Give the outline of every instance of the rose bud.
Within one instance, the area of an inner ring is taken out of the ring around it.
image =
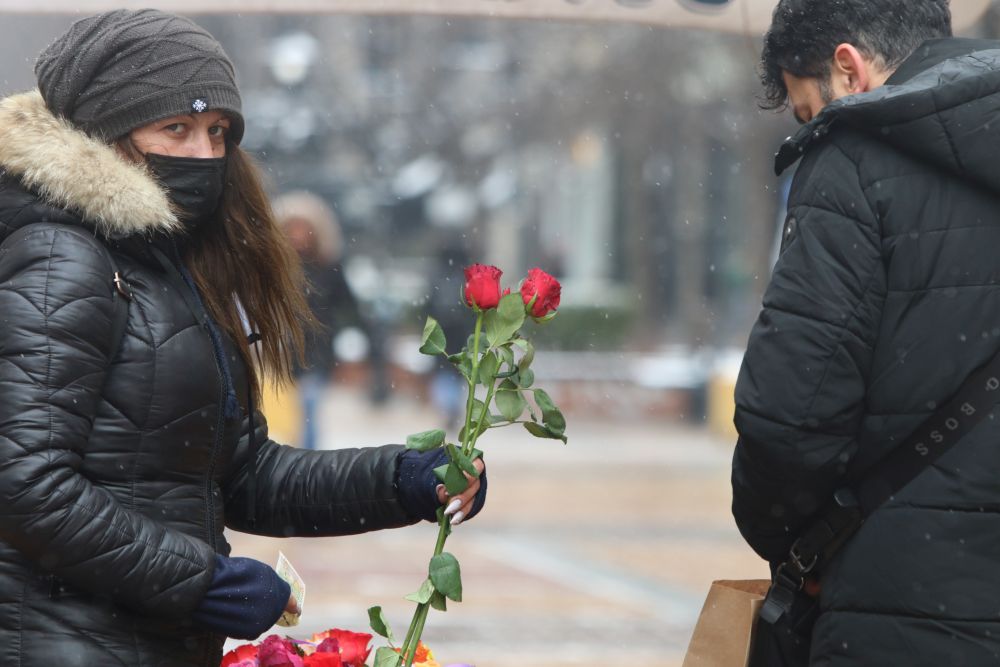
[[[528,275],[521,287],[521,295],[525,305],[531,304],[533,298],[534,302],[529,313],[534,318],[542,318],[559,307],[561,292],[561,285],[556,279],[539,268],[529,270]]]
[[[464,268],[465,278],[464,296],[468,305],[484,310],[496,308],[501,298],[500,281],[502,272],[498,267],[477,264]]]

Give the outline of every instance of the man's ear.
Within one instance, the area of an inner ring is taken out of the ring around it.
[[[869,63],[854,45],[843,43],[836,47],[831,68],[831,82],[836,92],[842,95],[850,95],[869,91],[872,87],[872,74]]]

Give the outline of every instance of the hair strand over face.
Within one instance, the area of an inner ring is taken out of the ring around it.
[[[262,376],[279,385],[291,381],[294,364],[303,362],[305,331],[318,325],[305,300],[305,279],[300,261],[274,220],[259,170],[245,151],[233,144],[227,144],[226,186],[216,221],[195,232],[195,241],[186,245],[185,260],[196,282],[210,314],[236,344],[250,374],[252,391],[259,400]],[[252,330],[262,337],[253,355],[246,335],[244,315]]]

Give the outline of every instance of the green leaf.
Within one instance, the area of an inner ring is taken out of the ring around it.
[[[533,369],[528,368],[520,372],[518,378],[520,386],[525,389],[530,387],[534,384],[535,376]]]
[[[495,347],[499,344],[507,342],[520,328],[524,324],[525,314],[524,306],[519,293],[513,293],[503,297],[495,310],[486,311],[484,317],[486,336],[490,346]]]
[[[457,369],[463,376],[466,380],[471,382],[472,378],[472,360],[468,354],[463,353],[459,362],[455,364]]]
[[[374,667],[398,667],[402,661],[402,656],[390,647],[380,647],[375,651],[374,663]]]
[[[549,427],[532,422],[524,422],[525,427],[532,435],[541,438],[560,440],[566,443],[567,439],[564,435],[553,432]]]
[[[554,409],[555,405],[550,396],[543,389],[536,389],[534,392],[536,402],[544,414],[547,410]]]
[[[480,361],[479,372],[479,382],[488,387],[492,385],[500,366],[500,361],[493,352],[489,351],[485,353]]]
[[[449,464],[444,464],[433,469],[434,474],[441,483],[445,483],[448,467],[449,469]]]
[[[512,366],[514,365],[514,355],[512,350],[510,346],[502,346],[497,349],[497,352],[499,355],[502,363]]]
[[[422,339],[422,343],[419,351],[424,354],[432,356],[444,353],[446,348],[446,339],[443,330],[438,322],[432,317],[428,317],[424,329]]]
[[[531,313],[536,302],[538,298],[538,293],[536,292],[531,298],[528,303],[525,304],[525,309],[526,313]],[[523,296],[522,299],[523,302]]]
[[[419,590],[409,595],[405,596],[405,599],[420,604],[425,603],[429,601],[435,591],[434,586],[429,578],[425,579]]]
[[[430,599],[431,607],[442,612],[447,612],[447,598],[440,592],[435,590]]]
[[[462,602],[462,587],[460,570],[458,561],[451,553],[445,552],[433,557],[430,562],[429,571],[430,578],[436,590],[440,592],[453,601]]]
[[[449,494],[453,496],[458,495],[465,491],[469,484],[468,480],[464,475],[461,468],[458,463],[454,462],[447,465],[444,481],[445,486]]]
[[[555,433],[561,435],[565,430],[566,423],[565,418],[547,393],[541,389],[534,390],[535,400],[542,412],[542,421],[547,426]]]
[[[368,609],[368,613],[371,629],[379,635],[387,638],[391,644],[394,640],[390,627],[384,617],[381,606],[374,606]]]
[[[560,435],[564,434],[566,426],[566,422],[562,412],[557,409],[543,415],[543,423],[554,432]]]
[[[521,394],[517,385],[509,380],[505,380],[499,387],[494,399],[497,408],[505,419],[512,422],[517,420],[523,413],[527,406],[527,402]]]
[[[446,434],[444,430],[436,429],[415,434],[409,435],[406,442],[406,447],[421,452],[425,452],[441,446],[445,442]]]
[[[461,470],[475,478],[478,478],[480,474],[473,464],[472,459],[466,456],[458,448],[451,448],[450,452],[451,460],[458,465]]]
[[[535,348],[529,341],[525,340],[524,354],[518,363],[518,368],[522,373],[529,369],[534,359],[535,353]]]

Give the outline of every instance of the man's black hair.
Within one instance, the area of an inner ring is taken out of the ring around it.
[[[811,77],[826,81],[830,78],[830,64],[838,45],[848,43],[856,47],[861,54],[887,69],[895,69],[927,39],[946,37],[952,34],[949,0],[781,0],[773,13],[772,24],[765,37],[761,60],[761,79],[765,90],[761,106],[766,109],[781,109],[787,104],[787,91],[782,75],[783,70],[799,77]]]

